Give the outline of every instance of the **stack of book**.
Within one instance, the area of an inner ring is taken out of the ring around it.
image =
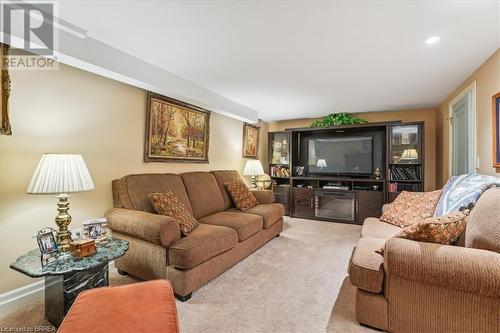
[[[280,165],[274,165],[270,167],[270,171],[271,177],[289,177],[290,175],[289,167]]]
[[[414,167],[407,167],[393,166],[388,170],[390,170],[390,174],[391,180],[411,180],[418,181],[420,180],[419,169]]]

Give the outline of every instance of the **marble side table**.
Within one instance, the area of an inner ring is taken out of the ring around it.
[[[97,245],[97,252],[90,256],[82,258],[77,258],[70,255],[64,258],[60,258],[42,267],[40,259],[40,253],[38,249],[33,250],[19,257],[15,262],[10,265],[10,268],[33,278],[45,277],[45,315],[48,321],[58,328],[64,317],[80,292],[85,290],[109,285],[108,274],[108,262],[124,255],[128,248],[128,241],[115,239],[110,239],[106,245]]]

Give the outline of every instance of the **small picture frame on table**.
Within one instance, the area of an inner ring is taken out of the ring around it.
[[[93,239],[96,243],[101,244],[105,244],[108,242],[107,229],[107,220],[104,218],[100,218],[98,219],[90,220],[83,222],[83,234],[84,238],[89,239]]]
[[[52,228],[49,227],[42,229],[37,233],[36,237],[40,252],[41,256],[41,261],[42,267],[46,266],[49,263],[56,260],[58,256],[59,252],[58,251],[58,247],[56,239],[56,230]]]

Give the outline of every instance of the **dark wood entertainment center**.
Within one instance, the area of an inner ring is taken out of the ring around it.
[[[270,163],[269,172],[272,179],[276,202],[284,203],[287,214],[293,217],[313,219],[326,221],[362,224],[366,217],[380,217],[383,204],[393,201],[401,191],[423,191],[424,185],[424,122],[392,122],[370,123],[357,125],[335,126],[327,128],[296,128],[278,132],[269,132],[269,157]],[[370,139],[371,157],[371,170],[380,169],[380,176],[371,175],[317,174],[313,171],[321,164],[312,160],[308,152],[310,141],[325,138],[349,138],[363,136]],[[297,167],[303,167],[301,175]]]

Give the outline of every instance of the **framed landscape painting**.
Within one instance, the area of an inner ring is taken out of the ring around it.
[[[243,145],[242,150],[243,154],[242,154],[244,158],[250,158],[257,159],[258,157],[259,139],[259,135],[260,127],[251,124],[245,123],[243,125]]]
[[[500,168],[500,92],[493,96],[492,101],[492,106],[493,112],[492,110],[493,124],[493,167]]]
[[[179,162],[208,163],[209,135],[209,125],[210,111],[205,110],[196,106],[160,95],[148,92],[147,97],[147,106],[146,125],[144,158],[145,162]]]

